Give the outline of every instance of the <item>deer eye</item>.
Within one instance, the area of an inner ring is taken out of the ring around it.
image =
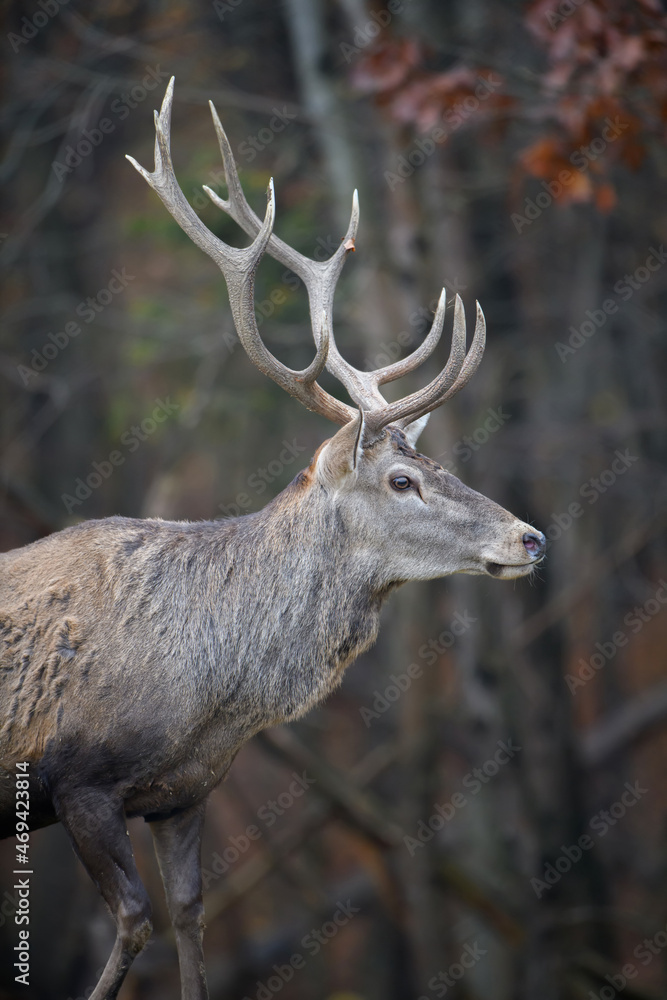
[[[391,479],[391,484],[394,489],[398,491],[403,491],[408,489],[412,484],[411,480],[406,476],[397,476]]]

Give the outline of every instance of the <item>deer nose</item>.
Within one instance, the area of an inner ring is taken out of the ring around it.
[[[536,559],[544,554],[546,547],[546,540],[543,533],[537,530],[533,532],[524,534],[522,540],[527,552],[532,558]]]

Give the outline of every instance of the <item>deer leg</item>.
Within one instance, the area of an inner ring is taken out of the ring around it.
[[[208,995],[202,945],[204,921],[200,851],[205,805],[205,801],[167,819],[154,821],[150,824],[172,924],[175,932],[181,979],[181,991],[183,1000],[208,1000]]]
[[[115,1000],[132,961],[144,947],[152,931],[150,902],[146,891],[139,878],[126,825],[122,801],[105,793],[82,788],[60,800],[54,794],[54,804],[59,817],[69,836],[77,854],[105,901],[117,926],[117,938],[110,957],[90,1000]]]

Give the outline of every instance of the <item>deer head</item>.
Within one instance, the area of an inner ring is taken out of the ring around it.
[[[468,487],[436,463],[413,449],[430,413],[466,385],[480,364],[485,344],[485,318],[478,303],[473,341],[466,351],[466,319],[460,296],[455,297],[452,345],[446,365],[426,387],[390,403],[381,394],[380,387],[411,372],[430,356],[440,339],[445,319],[446,291],[442,291],[431,329],[422,344],[407,357],[374,371],[360,371],[347,362],[338,351],[333,334],[333,295],[345,259],[354,248],[359,218],[358,197],[354,192],[350,224],[338,250],[327,260],[319,263],[297,252],[273,234],[275,207],[273,180],[269,184],[267,208],[263,222],[251,209],[242,190],[231,148],[213,104],[209,102],[226,176],[229,198],[223,199],[205,185],[206,194],[254,240],[246,249],[233,248],[214,236],[194,212],[176,181],[170,151],[170,130],[174,83],[171,79],[159,114],[155,112],[155,170],[151,173],[127,157],[156,193],[182,230],[219,266],[225,278],[238,337],[253,364],[306,406],[343,427],[318,450],[304,481],[334,507],[356,549],[368,554],[369,569],[388,583],[433,578],[456,572],[490,575],[507,579],[528,574],[545,554],[544,535]],[[254,312],[254,285],[257,268],[265,252],[294,272],[306,285],[316,354],[308,368],[296,372],[278,361],[261,341]],[[355,406],[347,405],[323,389],[316,381],[325,367],[344,387]]]

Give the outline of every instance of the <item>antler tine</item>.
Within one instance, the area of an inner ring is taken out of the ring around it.
[[[348,244],[356,238],[359,219],[358,193],[355,189],[348,230],[339,247],[329,260],[322,262],[313,260],[295,250],[273,233],[267,245],[268,254],[287,266],[299,276],[310,293],[312,284],[319,285],[317,278],[333,269],[335,274],[329,276],[331,283],[327,289],[331,297],[345,259],[352,248]],[[254,237],[261,227],[261,221],[248,203],[240,181],[232,149],[213,102],[208,101],[220,149],[228,190],[229,199],[223,199],[206,184],[203,189],[214,204],[227,214],[249,235]],[[335,270],[331,266],[335,260]],[[314,312],[313,319],[318,315]]]
[[[206,184],[203,189],[214,204],[227,214],[250,236],[254,237],[261,227],[261,220],[248,203],[240,181],[232,149],[213,102],[208,101],[223,163],[229,198],[224,200]],[[269,253],[296,273],[306,283],[306,264],[313,263],[272,233],[267,249]]]
[[[219,264],[219,247],[223,247],[232,256],[245,253],[221,243],[203,224],[185,198],[175,178],[170,149],[170,131],[174,86],[173,76],[166,91],[160,112],[154,112],[156,136],[155,143],[155,168],[152,173],[146,170],[130,155],[125,156],[158,195],[179,225],[193,241]]]
[[[382,385],[397,379],[413,371],[419,366],[432,354],[440,339],[444,325],[446,306],[446,291],[444,287],[440,295],[435,316],[428,334],[420,346],[405,358],[368,374],[374,377],[376,385]]]
[[[313,260],[300,253],[272,234],[267,246],[267,252],[277,260],[288,267],[303,281],[309,296],[311,323],[314,337],[317,342],[318,328],[316,320],[324,310],[329,337],[328,370],[338,379],[358,405],[367,408],[382,401],[364,379],[365,373],[360,373],[342,358],[335,343],[332,318],[334,290],[346,258],[352,247],[357,232],[359,217],[358,195],[355,190],[350,220],[345,237],[331,258],[323,262]],[[212,202],[224,211],[250,235],[255,235],[261,223],[248,203],[240,183],[236,166],[228,139],[211,102],[211,110],[220,148],[228,186],[229,198],[224,199],[206,185],[204,189]]]
[[[317,343],[320,317],[324,309],[329,335],[329,351],[326,367],[343,385],[357,405],[366,409],[376,408],[386,402],[378,392],[376,385],[368,375],[355,369],[340,354],[334,339],[332,316],[334,291],[346,258],[353,248],[359,221],[358,193],[355,189],[348,229],[340,245],[327,261],[316,261],[300,253],[272,233],[267,245],[267,252],[281,263],[288,267],[303,281],[308,293],[313,335]],[[213,203],[232,218],[249,236],[255,236],[262,224],[248,203],[240,181],[231,146],[213,103],[209,102],[212,118],[218,141],[228,189],[228,199],[223,198],[205,184],[204,190]]]
[[[447,392],[440,402],[444,402],[453,396],[469,382],[477,370],[482,360],[486,344],[486,326],[483,311],[478,301],[476,301],[476,323],[472,343],[466,355],[464,363],[454,384]]]
[[[248,258],[246,269],[225,273],[233,311],[240,340],[251,361],[262,371],[283,387],[291,391],[291,383],[296,381],[307,386],[318,378],[325,366],[329,342],[328,333],[325,329],[319,341],[315,358],[305,370],[297,371],[287,368],[273,356],[261,339],[254,314],[254,282],[257,269],[271,235],[275,219],[275,196],[273,180],[271,178],[267,192],[267,208],[264,221],[258,234],[248,250],[252,251]]]
[[[325,366],[329,347],[328,329],[324,328],[316,342],[317,352],[314,361],[303,371],[294,371],[277,360],[261,341],[254,314],[254,278],[260,260],[271,237],[275,213],[275,201],[272,180],[269,187],[267,209],[264,222],[258,224],[256,237],[248,248],[239,249],[229,246],[210,232],[191,207],[176,181],[170,150],[170,132],[174,85],[173,76],[166,91],[160,112],[155,114],[155,169],[151,174],[130,156],[126,157],[158,195],[169,212],[193,242],[206,252],[222,271],[227,283],[232,311],[238,335],[251,360],[265,373],[309,408],[340,424],[346,424],[357,412],[322,389],[315,381]]]
[[[429,385],[394,403],[390,404],[373,419],[373,427],[377,431],[389,423],[398,423],[403,427],[436,408],[450,398],[469,381],[482,359],[485,343],[485,319],[479,303],[477,303],[477,319],[472,343],[466,355],[466,339],[465,311],[458,293],[455,300],[454,324],[451,351],[446,365],[440,373]]]
[[[266,216],[260,230],[250,248],[254,251],[248,269],[239,277],[234,275],[232,280],[238,283],[238,295],[226,275],[232,308],[239,337],[248,356],[257,368],[309,408],[340,424],[345,424],[356,415],[356,411],[333,397],[319,386],[316,381],[326,364],[330,344],[329,333],[324,315],[315,358],[306,369],[299,371],[292,370],[277,360],[263,343],[257,326],[254,309],[254,283],[257,267],[271,237],[275,216],[275,197],[273,179],[271,179],[268,191]]]

